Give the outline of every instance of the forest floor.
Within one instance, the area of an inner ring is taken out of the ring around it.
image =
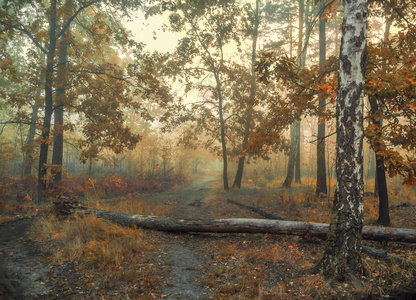
[[[57,218],[51,215],[50,208],[22,210],[0,223],[0,299],[416,299],[416,248],[414,244],[365,242],[365,244],[405,258],[408,263],[383,262],[363,254],[368,275],[362,278],[363,287],[354,287],[346,282],[327,287],[323,276],[307,272],[319,262],[324,250],[324,244],[321,240],[309,237],[255,234],[178,234],[139,230],[122,229],[90,217],[76,216]],[[254,206],[285,219],[324,222],[328,222],[330,202],[326,199],[315,199],[306,186],[296,186],[289,190],[281,191],[273,186],[259,188],[253,184],[240,190],[222,191],[216,174],[199,177],[191,182],[160,193],[119,195],[112,197],[104,197],[96,190],[80,200],[83,205],[95,208],[142,214],[199,219],[226,218],[262,218],[259,214],[229,202],[231,200]],[[394,226],[416,228],[416,198],[410,193],[391,203],[391,213]],[[366,199],[366,225],[375,225],[375,199]]]

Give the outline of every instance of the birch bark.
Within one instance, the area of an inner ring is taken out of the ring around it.
[[[337,185],[334,197],[334,219],[330,227],[330,232],[328,238],[328,243],[323,259],[323,272],[326,278],[337,281],[344,280],[359,282],[359,277],[363,272],[363,267],[361,255],[361,248],[363,221],[363,139],[364,135],[363,126],[363,103],[364,81],[367,50],[367,19],[368,9],[366,0],[343,0],[344,11],[341,46],[339,62],[340,69],[339,76],[339,86],[337,104],[337,152],[336,165]]]

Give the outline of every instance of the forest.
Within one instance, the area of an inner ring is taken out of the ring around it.
[[[410,0],[26,0],[0,0],[0,299],[416,299],[416,1]]]

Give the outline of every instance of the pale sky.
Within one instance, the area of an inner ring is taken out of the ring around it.
[[[179,39],[185,35],[181,33],[170,32],[167,28],[168,20],[168,13],[161,15],[156,15],[145,19],[144,14],[138,11],[136,20],[132,22],[125,22],[126,28],[130,30],[137,41],[146,44],[146,48],[145,49],[151,52],[155,51],[164,52],[169,52],[173,51],[176,46]]]

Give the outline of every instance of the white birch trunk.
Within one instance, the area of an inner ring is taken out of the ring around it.
[[[337,184],[334,199],[334,212],[335,216],[329,236],[329,241],[323,261],[323,270],[326,277],[332,280],[357,280],[363,271],[361,256],[361,246],[363,222],[363,193],[364,189],[363,178],[363,101],[367,38],[367,17],[368,9],[366,0],[343,0],[344,14],[342,29],[342,36],[339,63],[339,83],[337,105],[337,155],[336,162]]]

